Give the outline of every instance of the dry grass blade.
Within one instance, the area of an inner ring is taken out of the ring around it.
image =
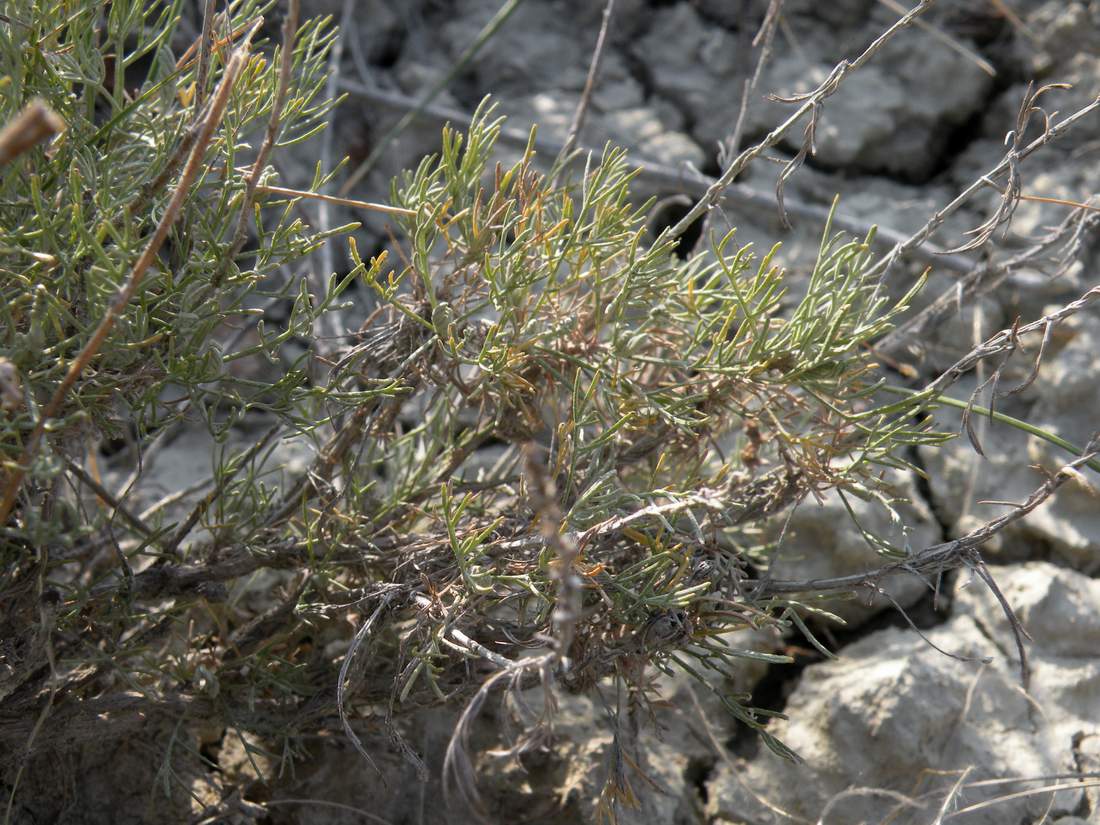
[[[256,194],[267,194],[284,196],[290,198],[306,198],[344,206],[398,216],[415,217],[414,211],[384,204],[334,196],[310,191],[264,184],[256,186]]]
[[[919,28],[965,58],[991,77],[995,77],[997,73],[994,67],[986,60],[940,28],[932,25],[921,19],[917,19],[914,24]],[[876,0],[882,5],[899,15],[904,15],[907,10],[895,0]]]
[[[1062,790],[1078,790],[1090,787],[1100,787],[1100,782],[1091,782],[1075,781],[1054,784],[1038,788],[1024,790],[969,805],[953,812],[943,817],[943,821],[948,821],[981,810],[999,805],[1012,800],[1043,794],[1054,794]]]
[[[213,45],[216,0],[206,0],[203,16],[197,72],[196,71],[195,104],[196,117],[200,111],[206,96],[206,88],[210,65],[210,57]]]

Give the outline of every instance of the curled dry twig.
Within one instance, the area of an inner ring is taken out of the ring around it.
[[[1085,452],[1053,474],[1023,502],[1013,506],[1009,512],[974,529],[963,536],[916,551],[905,559],[873,570],[843,576],[799,581],[773,579],[762,588],[759,595],[763,597],[804,592],[851,591],[866,587],[876,587],[883,579],[896,574],[911,574],[923,577],[934,577],[950,570],[969,565],[973,560],[972,552],[1006,527],[1022,518],[1043,504],[1065,483],[1075,477],[1077,470],[1096,455],[1098,444],[1095,435]]]
[[[1016,340],[1021,336],[1040,331],[1045,333],[1050,325],[1054,325],[1088,307],[1100,298],[1100,286],[1094,286],[1076,299],[1028,324],[1016,325],[998,332],[960,358],[956,362],[922,390],[919,394],[930,399],[935,399],[983,360],[1013,350],[1016,346]]]
[[[949,252],[960,253],[978,249],[986,245],[1000,227],[1006,234],[1020,199],[1022,188],[1019,166],[1024,145],[1024,139],[1033,115],[1039,114],[1043,121],[1043,136],[1050,132],[1051,126],[1049,115],[1035,103],[1047,91],[1069,88],[1068,84],[1049,84],[1035,89],[1030,83],[1018,112],[1015,128],[1007,133],[1005,141],[1008,150],[1002,162],[1005,166],[1004,172],[1007,176],[1007,183],[1001,188],[1002,198],[995,213],[983,224],[967,233],[974,236],[971,240],[954,248]]]
[[[862,67],[889,41],[933,5],[934,0],[923,0],[915,7],[881,34],[854,61],[842,60],[816,90],[808,94],[790,98],[790,102],[801,102],[801,106],[781,124],[774,129],[759,142],[745,150],[729,164],[722,174],[707,190],[703,197],[668,232],[667,237],[678,238],[687,232],[691,225],[718,204],[724,191],[751,161],[776,144],[807,114],[811,115],[803,147],[804,151],[812,151],[812,138],[817,115],[824,100],[835,93],[848,75]],[[802,160],[797,159],[796,167]]]
[[[360,648],[396,596],[397,590],[387,590],[380,595],[377,606],[371,615],[360,627],[353,638],[340,668],[336,693],[337,709],[342,727],[355,749],[375,771],[382,774],[373,758],[364,748],[360,739],[350,724],[347,713],[347,693],[350,671]]]
[[[464,708],[457,721],[445,753],[443,772],[443,788],[445,796],[450,799],[457,796],[468,809],[484,817],[484,810],[477,787],[476,772],[470,756],[470,735],[473,724],[493,689],[505,679],[510,683],[509,690],[518,691],[525,675],[532,672],[543,672],[544,682],[549,683],[548,671],[556,657],[552,654],[520,660],[495,672],[485,680]]]
[[[1013,272],[1023,267],[1039,265],[1049,256],[1053,256],[1054,269],[1049,277],[1056,278],[1077,260],[1086,238],[1100,225],[1100,216],[1082,210],[1078,210],[1066,217],[1061,225],[1023,251],[1001,261],[981,263],[970,268],[963,277],[936,297],[928,306],[895,328],[875,344],[875,351],[889,355],[897,355],[914,341],[924,337],[954,313],[964,300],[996,288]]]
[[[906,254],[919,247],[941,226],[948,216],[955,213],[978,192],[987,187],[996,187],[995,179],[1008,172],[1033,153],[1060,137],[1100,107],[1100,96],[1092,102],[1045,129],[1043,133],[1021,149],[1013,149],[997,164],[984,174],[928,219],[924,225],[907,239],[900,243],[869,270],[870,276],[885,279],[893,265]],[[1044,91],[1045,87],[1029,97],[1032,103]]]

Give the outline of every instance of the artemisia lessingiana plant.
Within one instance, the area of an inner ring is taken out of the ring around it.
[[[362,257],[349,238],[350,272],[303,278],[300,263],[321,243],[354,227],[311,230],[299,210],[331,177],[321,169],[308,184],[279,180],[272,159],[320,129],[334,102],[317,99],[334,30],[323,20],[261,29],[269,4],[245,0],[208,19],[204,37],[179,32],[179,3],[52,4],[20,0],[4,7],[0,70],[4,123],[37,98],[64,124],[62,133],[11,160],[0,178],[0,454],[5,510],[0,530],[0,709],[0,762],[14,770],[57,749],[133,730],[141,719],[173,719],[186,731],[213,723],[289,743],[335,716],[369,760],[359,711],[382,706],[391,739],[403,745],[401,715],[437,702],[466,708],[447,756],[448,777],[471,794],[466,731],[489,690],[547,684],[545,712],[525,721],[527,735],[553,720],[553,690],[583,692],[618,685],[630,726],[643,718],[654,670],[685,670],[709,690],[738,657],[783,661],[781,656],[730,647],[728,632],[747,627],[800,628],[819,607],[814,592],[782,595],[758,586],[771,552],[759,528],[803,500],[833,489],[892,507],[883,469],[904,466],[901,449],[940,440],[915,415],[928,398],[882,401],[870,344],[911,299],[889,303],[866,274],[871,238],[844,238],[827,226],[812,274],[795,280],[780,267],[780,249],[752,250],[730,232],[683,259],[670,236],[648,237],[625,151],[611,145],[579,167],[541,171],[532,146],[508,159],[494,152],[501,121],[483,104],[467,134],[445,129],[440,152],[393,182],[391,252]],[[205,485],[165,501],[147,461],[184,425],[208,430],[213,474]],[[359,329],[293,356],[292,341],[313,343],[319,320],[354,292],[373,308]],[[719,691],[723,704],[779,754],[792,754],[762,728],[766,713]],[[132,455],[120,485],[103,476],[93,456],[108,441]],[[284,441],[313,446],[304,471],[275,473]],[[102,723],[73,737],[65,725],[81,713],[102,712]],[[249,360],[278,367],[272,379],[236,368]],[[869,536],[884,555],[904,558],[904,550]]]

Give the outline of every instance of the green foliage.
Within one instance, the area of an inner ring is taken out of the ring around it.
[[[880,470],[899,465],[898,448],[942,438],[911,423],[913,407],[882,410],[872,401],[877,379],[865,345],[883,332],[912,295],[890,307],[863,275],[871,241],[846,241],[827,228],[817,265],[802,296],[793,296],[772,249],[760,260],[731,233],[684,261],[666,238],[646,241],[642,207],[629,202],[631,170],[623,151],[610,146],[576,184],[555,187],[535,169],[531,148],[509,165],[488,166],[500,123],[485,109],[467,137],[445,129],[442,152],[393,184],[393,201],[417,215],[400,221],[409,245],[406,267],[384,279],[366,276],[404,347],[388,354],[418,420],[365,443],[351,472],[375,470],[374,505],[388,527],[407,534],[397,546],[424,548],[409,561],[442,597],[437,621],[423,615],[401,646],[399,698],[416,695],[413,682],[438,697],[451,691],[460,657],[439,645],[448,625],[461,619],[486,632],[500,620],[499,636],[531,645],[552,634],[561,585],[554,547],[563,542],[573,547],[581,599],[561,680],[578,691],[613,673],[636,683],[629,662],[720,670],[741,653],[722,645],[723,634],[749,625],[790,624],[798,606],[786,600],[755,601],[737,596],[749,558],[766,564],[766,548],[752,547],[752,529],[810,492],[833,488],[890,503]],[[519,445],[533,442],[561,513],[534,504]],[[343,368],[368,372],[378,363],[376,347],[366,347]],[[757,716],[725,696],[740,718],[756,726]],[[354,521],[359,537],[377,523],[377,516]],[[491,466],[476,450],[495,443]],[[679,629],[667,638],[653,632],[664,625]]]
[[[4,206],[0,232],[0,348],[16,369],[31,401],[48,398],[120,289],[165,206],[188,130],[201,114],[194,88],[196,60],[177,60],[166,45],[178,19],[178,5],[112,3],[102,20],[97,4],[85,4],[68,14],[63,4],[15,3],[8,8],[17,42],[0,51],[0,76],[7,81],[0,112],[8,120],[31,98],[43,98],[65,121],[67,130],[46,149],[39,148],[21,160],[19,173],[4,175],[0,188]],[[263,241],[229,261],[231,229],[242,202],[245,172],[240,166],[271,112],[278,66],[278,49],[272,60],[253,56],[232,94],[226,114],[204,160],[204,171],[159,257],[90,370],[73,389],[61,414],[50,425],[52,442],[74,456],[98,437],[117,438],[130,431],[139,440],[179,419],[184,409],[203,416],[214,433],[223,434],[253,409],[298,418],[313,390],[301,370],[292,370],[277,387],[255,387],[232,375],[232,362],[246,356],[279,359],[279,344],[292,334],[303,334],[347,284],[333,284],[320,299],[273,275],[323,242],[287,206],[263,212]],[[295,48],[296,76],[286,105],[278,145],[293,143],[323,125],[333,101],[315,101],[334,29],[321,19],[302,26]],[[263,301],[294,301],[293,324],[287,331],[265,334],[253,349],[227,352],[218,343],[227,325],[262,313]],[[37,413],[29,406],[2,423],[0,447],[6,467],[16,461]],[[73,523],[83,519],[56,514],[35,526],[32,543],[70,545],[83,530]],[[46,486],[63,468],[44,451],[33,469],[34,481]],[[238,3],[227,28],[236,31],[262,11],[257,2]],[[210,289],[213,274],[225,266],[229,273],[218,290]],[[229,57],[227,45],[213,54],[215,65]],[[24,508],[23,519],[33,519],[35,508]]]

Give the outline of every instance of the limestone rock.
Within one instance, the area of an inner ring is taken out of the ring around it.
[[[1046,478],[1031,465],[1038,465],[1046,472],[1055,472],[1074,456],[1049,442],[1007,425],[976,420],[986,455],[978,456],[965,438],[936,448],[921,448],[921,454],[932,480],[933,498],[942,516],[959,533],[1004,513],[1004,505],[981,505],[980,501],[1024,501]],[[1100,321],[1084,312],[1061,325],[1053,338],[1036,381],[1019,399],[1002,399],[997,408],[1081,447],[1098,427],[1095,414],[1095,389],[1100,378],[1095,354],[1100,343]],[[1005,530],[1001,537],[1009,558],[1020,558],[1035,553],[1035,539],[1065,561],[1084,571],[1099,570],[1100,538],[1100,485],[1094,472],[1085,468],[1078,477],[1062,486],[1052,498],[1023,521]],[[1014,373],[1006,374],[1001,389],[1011,388],[1030,372],[1030,363],[1018,355]],[[944,411],[939,415],[946,429],[958,427],[958,411]],[[967,398],[965,390],[956,397]],[[985,396],[978,403],[987,404]]]
[[[808,667],[785,710],[791,719],[774,723],[772,732],[802,755],[807,764],[796,766],[765,753],[734,768],[720,764],[708,786],[710,821],[751,825],[780,822],[774,808],[814,821],[827,812],[829,821],[879,821],[896,811],[898,825],[930,822],[957,780],[963,780],[947,809],[954,812],[1034,785],[1014,784],[978,786],[980,780],[1074,772],[1077,731],[1095,732],[1095,686],[1100,678],[1100,666],[1095,657],[1097,584],[1077,573],[1042,564],[995,568],[992,573],[1027,625],[1033,627],[1031,700],[1020,694],[1013,642],[1002,623],[1000,608],[979,582],[972,583],[957,597],[955,617],[926,635],[938,648],[972,660],[963,662],[937,651],[912,631],[891,629],[876,632],[846,649],[841,659]],[[1008,799],[966,815],[969,822],[995,824],[1040,818],[1048,800],[1046,794]],[[1078,810],[1084,791],[1075,788],[1056,792],[1051,813],[1068,814]],[[1067,623],[1081,640],[1059,640]],[[975,660],[992,658],[985,667]]]
[[[837,492],[828,493],[821,504],[809,498],[795,510],[772,566],[771,575],[778,579],[804,580],[848,575],[874,569],[890,561],[872,547],[861,530],[889,541],[900,549],[918,550],[940,541],[939,528],[930,511],[920,498],[911,479],[897,472],[894,496],[897,521],[880,502],[868,502],[851,495],[846,496],[851,514]],[[857,624],[879,611],[894,607],[889,599],[876,595],[869,599],[862,596],[856,600],[827,602],[823,606],[850,624]],[[881,584],[886,591],[902,608],[911,606],[927,592],[927,586],[917,577],[894,577]]]

